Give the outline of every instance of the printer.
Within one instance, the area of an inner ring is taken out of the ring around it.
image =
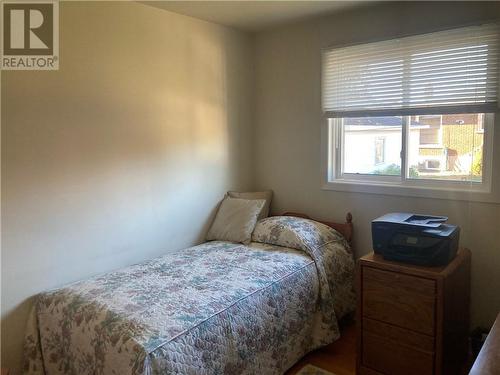
[[[384,259],[425,266],[434,266],[447,265],[455,256],[458,248],[460,229],[457,225],[444,224],[448,218],[443,216],[434,216],[406,213],[389,213],[372,221],[372,236],[374,253],[383,255]]]

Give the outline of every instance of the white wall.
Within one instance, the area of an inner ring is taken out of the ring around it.
[[[216,205],[226,189],[248,189],[252,181],[253,51],[252,37],[236,31],[134,2],[60,2],[60,71],[4,71],[1,78],[2,118],[2,316],[2,367],[18,367],[21,356],[22,341],[31,297],[40,291],[159,255],[167,251],[188,246],[200,241]]]
[[[472,325],[490,325],[500,309],[500,241],[498,234],[500,219],[500,205],[438,199],[429,199],[321,190],[321,131],[322,119],[320,95],[320,51],[322,47],[359,43],[463,25],[500,16],[500,2],[386,2],[362,8],[279,28],[258,34],[256,40],[256,174],[258,188],[273,188],[275,193],[272,211],[278,213],[288,210],[302,211],[318,218],[342,220],[346,212],[351,211],[354,217],[356,254],[360,256],[371,251],[371,220],[387,212],[404,211],[448,215],[451,222],[460,225],[462,229],[461,242],[472,249]],[[496,122],[496,160],[500,160],[500,114]],[[494,173],[498,182],[500,173],[498,164]]]

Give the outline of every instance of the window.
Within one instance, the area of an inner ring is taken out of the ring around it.
[[[441,143],[441,135],[442,115],[431,115],[429,116],[415,116],[411,119],[412,121],[412,126],[420,126],[419,137],[419,141],[420,145],[425,146],[434,145],[439,146]]]
[[[327,168],[327,183],[346,183],[461,191],[489,191],[492,167],[492,140],[494,112],[498,111],[498,66],[500,34],[499,24],[490,24],[355,46],[324,50],[323,55],[322,98],[323,111],[328,119]]]
[[[441,164],[440,160],[437,160],[429,159],[425,161],[425,169],[430,170],[435,170],[439,171],[441,168]]]
[[[439,142],[440,136],[440,125],[426,125],[421,128],[421,129],[419,133],[419,137],[420,145],[439,145],[440,141]]]
[[[375,164],[378,165],[383,164],[385,160],[385,137],[381,138],[377,138],[375,141]]]
[[[414,116],[387,116],[332,119],[330,124],[336,147],[331,150],[333,159],[338,161],[336,168],[338,174],[334,177],[354,180],[364,180],[373,181],[377,179],[384,181],[385,176],[396,177],[400,180],[430,180],[435,182],[446,181],[481,183],[483,179],[483,161],[490,151],[485,149],[485,133],[477,133],[476,129],[480,126],[484,128],[484,119],[488,117],[481,114],[451,114],[441,116],[440,122],[442,143],[438,148],[434,139],[429,145],[422,144],[422,131],[429,131],[428,125],[421,125]],[[456,118],[466,119],[457,123]]]
[[[484,133],[484,119],[480,119],[478,122],[478,125],[476,131],[479,133]],[[480,116],[483,116],[481,113]]]

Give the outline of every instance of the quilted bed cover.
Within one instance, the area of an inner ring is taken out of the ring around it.
[[[354,263],[348,244],[337,232],[321,224],[303,219],[278,217],[266,219],[258,223],[251,244],[247,246],[228,242],[214,241],[165,255],[158,258],[37,295],[30,317],[25,340],[24,374],[282,374],[307,352],[332,342],[339,337],[337,319],[354,309],[352,283]]]

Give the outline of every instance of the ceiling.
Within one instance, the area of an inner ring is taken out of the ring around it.
[[[252,1],[235,0],[237,1],[142,1],[142,3],[177,13],[239,29],[245,31],[256,32],[282,24],[322,14],[329,14],[342,10],[359,6],[368,3],[368,1]]]

